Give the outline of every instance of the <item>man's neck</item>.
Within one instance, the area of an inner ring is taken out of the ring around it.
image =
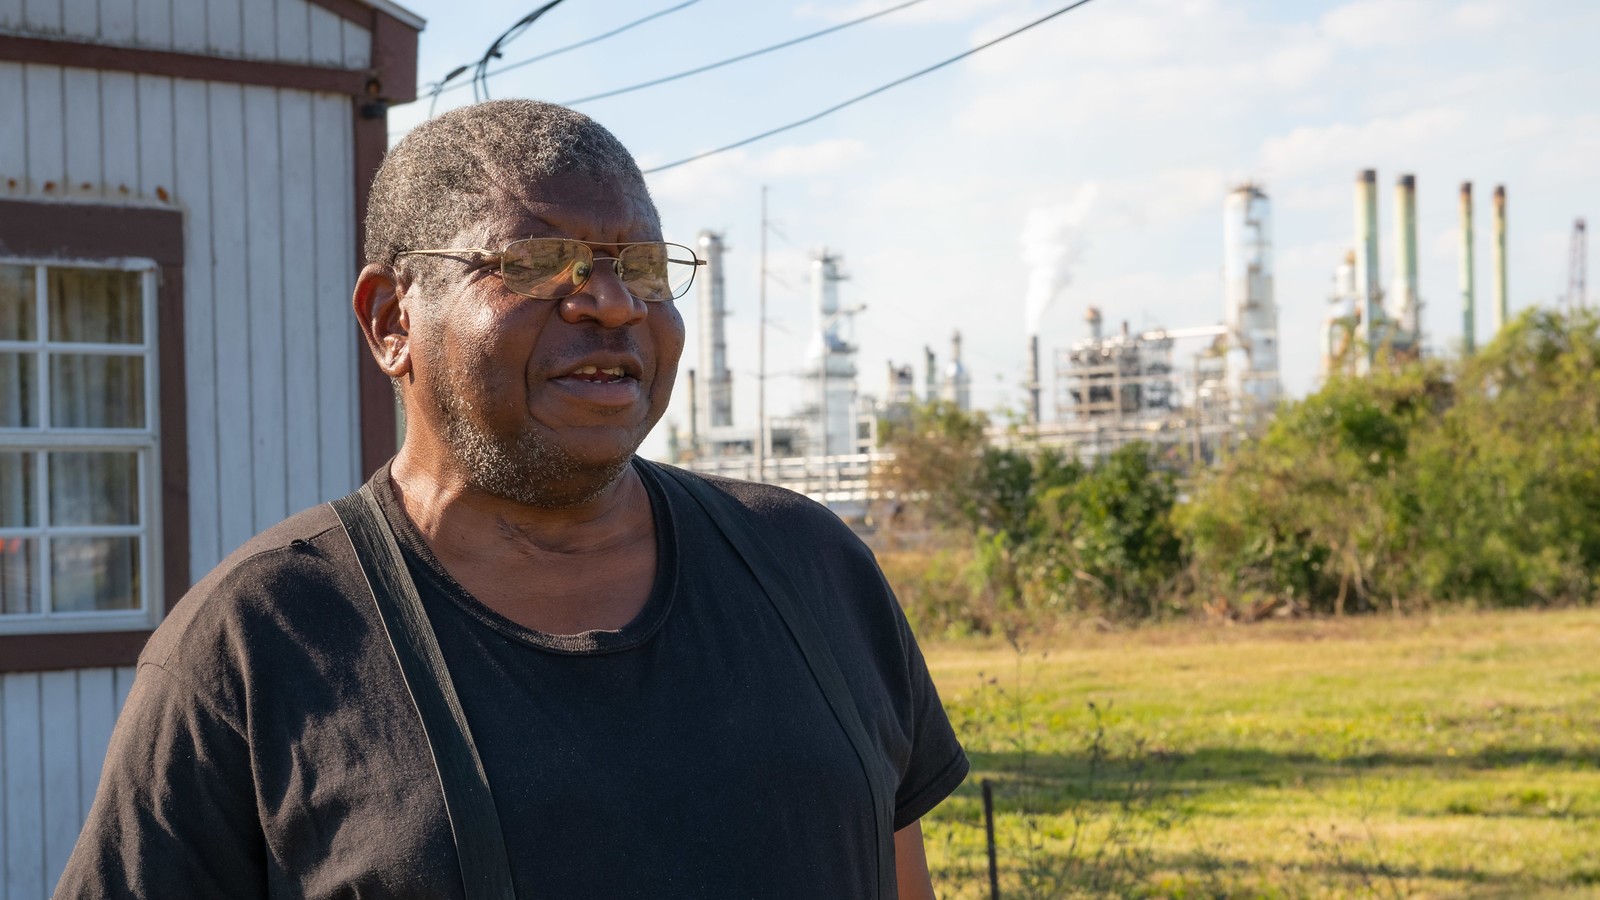
[[[648,495],[637,472],[631,465],[589,501],[569,507],[545,508],[525,505],[475,489],[462,476],[421,465],[402,451],[391,466],[391,480],[399,503],[444,568],[475,597],[507,617],[541,631],[571,633],[598,628],[616,628],[631,620],[648,598],[655,568],[655,529]]]
[[[501,544],[505,553],[526,553],[530,545],[550,553],[581,553],[604,549],[620,533],[636,529],[643,510],[648,519],[648,499],[638,475],[630,465],[585,502],[563,507],[538,507],[494,495],[473,486],[463,474],[420,463],[402,450],[391,465],[391,480],[401,507],[430,545],[465,543],[485,549]]]

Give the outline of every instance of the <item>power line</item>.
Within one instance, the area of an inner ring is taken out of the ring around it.
[[[490,99],[487,72],[490,61],[501,57],[501,48],[522,34],[543,15],[562,3],[565,0],[551,0],[547,3],[521,18],[493,41],[474,67],[473,83],[474,101]]]
[[[571,44],[538,54],[532,57],[511,63],[486,73],[486,77],[493,77],[621,34],[646,23],[696,4],[701,0],[686,0],[676,5],[659,10],[602,33]],[[459,66],[430,88],[418,92],[428,94],[434,98],[441,94],[467,87],[468,83],[464,82],[453,84],[449,83],[472,68],[472,64]]]
[[[1023,33],[1086,4],[1092,0],[1076,0],[1064,7],[1000,36],[940,62],[849,99],[807,117],[732,143],[669,163],[643,170],[644,174],[652,174],[745,146],[813,122],[898,86],[948,66]]]
[[[572,106],[633,92],[688,77],[789,47],[851,27],[918,4],[926,0],[908,0],[897,5],[814,32],[716,62],[644,82],[564,102],[563,105]]]

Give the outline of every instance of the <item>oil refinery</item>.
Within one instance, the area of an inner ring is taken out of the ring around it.
[[[1052,447],[1088,463],[1134,441],[1151,445],[1165,464],[1181,469],[1213,463],[1268,421],[1285,393],[1278,370],[1282,344],[1274,282],[1271,200],[1264,185],[1245,181],[1223,196],[1220,301],[1217,320],[1134,330],[1125,318],[1110,326],[1100,305],[1083,305],[1084,336],[1069,340],[1039,333],[1030,314],[1016,421],[990,426],[997,444]],[[698,292],[700,347],[698,367],[688,372],[691,411],[687,431],[673,426],[669,451],[674,462],[699,471],[784,485],[826,503],[846,518],[862,513],[870,493],[869,473],[888,458],[878,446],[879,422],[904,415],[912,403],[946,402],[962,410],[972,409],[972,377],[963,358],[961,332],[953,332],[943,363],[933,347],[924,347],[922,367],[889,361],[884,368],[860,366],[853,326],[867,309],[840,296],[848,277],[843,254],[825,247],[812,253],[809,265],[810,318],[803,378],[807,398],[787,413],[736,425],[723,320],[726,315],[723,235],[705,230],[698,245],[709,266]],[[1354,374],[1440,352],[1428,344],[1418,283],[1417,177],[1400,174],[1394,188],[1393,278],[1386,290],[1381,283],[1377,171],[1366,168],[1354,178],[1352,244],[1335,267],[1318,336],[1296,336],[1286,352],[1304,354],[1315,344],[1322,377]],[[1476,347],[1472,185],[1460,185],[1460,295],[1464,328],[1460,352],[1470,355]],[[1492,324],[1496,332],[1508,321],[1505,187],[1493,190]],[[1583,221],[1577,221],[1573,245],[1574,273],[1567,297],[1582,303]],[[862,388],[862,371],[886,372],[882,391]]]

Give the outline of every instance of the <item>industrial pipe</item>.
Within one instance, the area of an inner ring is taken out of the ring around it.
[[[1356,268],[1357,300],[1361,318],[1361,337],[1365,347],[1365,362],[1369,368],[1375,356],[1380,336],[1376,321],[1380,318],[1377,218],[1376,171],[1368,169],[1359,172],[1356,180],[1355,213],[1357,263]]]
[[[1460,257],[1461,261],[1460,280],[1463,305],[1463,330],[1462,351],[1465,356],[1475,353],[1475,278],[1472,182],[1463,182],[1460,189],[1461,248]]]
[[[1396,250],[1397,268],[1393,287],[1387,304],[1390,318],[1395,321],[1398,332],[1396,343],[1410,344],[1415,342],[1419,330],[1416,206],[1415,175],[1406,174],[1399,177],[1396,184]]]
[[[1494,331],[1497,335],[1509,320],[1509,309],[1507,295],[1506,250],[1506,197],[1504,185],[1497,185],[1493,194],[1495,238],[1494,253]]]
[[[1028,344],[1027,369],[1028,413],[1028,422],[1036,428],[1041,422],[1041,392],[1040,369],[1039,336],[1035,334],[1030,336]]]

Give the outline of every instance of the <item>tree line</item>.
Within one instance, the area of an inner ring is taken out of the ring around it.
[[[1252,619],[1275,613],[1347,614],[1383,610],[1406,612],[1437,605],[1526,606],[1591,602],[1600,590],[1600,315],[1531,309],[1474,356],[1379,366],[1367,376],[1335,375],[1305,399],[1284,403],[1259,435],[1241,441],[1217,464],[1180,476],[1181,464],[1142,444],[1127,445],[1091,465],[1055,449],[989,441],[986,417],[939,403],[918,406],[880,430],[895,459],[878,474],[879,520],[888,548],[879,555],[902,601],[920,627],[946,631],[986,631],[1061,613],[1136,619],[1202,612]]]

